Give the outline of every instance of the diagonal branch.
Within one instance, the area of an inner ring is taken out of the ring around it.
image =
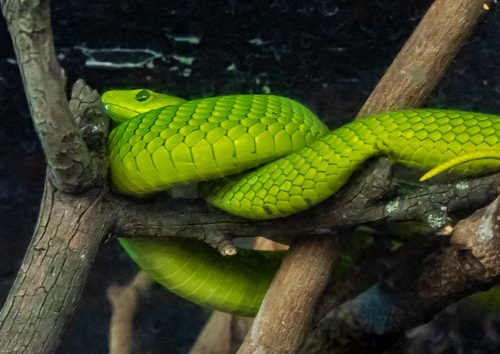
[[[398,54],[361,109],[357,116],[362,117],[381,112],[421,106],[439,82],[460,49],[472,32],[481,15],[484,13],[483,6],[491,1],[477,0],[435,0],[412,34]]]
[[[74,311],[101,239],[110,230],[112,217],[107,205],[103,200],[108,191],[106,187],[89,189],[85,193],[71,194],[58,190],[47,178],[37,223],[31,242],[24,257],[23,262],[0,313],[0,353],[51,353],[56,349],[67,322]],[[103,116],[95,113],[100,111],[100,101],[96,93],[89,90],[85,93],[79,90],[84,83],[79,83],[75,88],[72,104],[74,115],[81,118],[79,122],[82,127],[92,125],[98,133],[93,135],[94,139],[104,141],[107,134],[107,121],[102,121]],[[92,151],[96,166],[102,166],[102,170],[95,175],[104,178],[106,172],[103,146]],[[77,99],[82,99],[82,103],[75,103]]]

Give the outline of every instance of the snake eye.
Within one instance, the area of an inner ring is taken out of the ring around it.
[[[140,102],[146,101],[150,96],[150,92],[149,94],[148,90],[141,90],[136,94],[135,99]]]

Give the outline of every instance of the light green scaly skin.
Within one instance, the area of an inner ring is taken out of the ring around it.
[[[151,240],[126,239],[122,238],[120,242],[132,259],[156,281],[173,292],[198,304],[226,312],[230,312],[244,316],[254,316],[257,312],[264,296],[281,261],[281,252],[250,251],[242,249],[234,256],[221,259],[221,255],[210,246],[202,242],[187,239]]]
[[[298,103],[282,97],[258,95],[223,96],[176,103],[169,95],[167,106],[140,114],[130,119],[130,113],[122,116],[122,111],[128,107],[135,112],[144,112],[137,107],[148,102],[136,102],[136,91],[122,91],[119,98],[113,92],[103,95],[103,100],[112,118],[123,122],[112,131],[109,138],[111,174],[114,187],[121,193],[140,196],[164,189],[179,183],[207,180],[232,175],[221,180],[207,183],[202,189],[210,203],[233,214],[255,219],[275,218],[293,214],[306,209],[329,197],[345,184],[352,172],[371,156],[386,155],[401,163],[427,170],[451,160],[450,171],[465,174],[482,174],[500,169],[500,117],[478,113],[438,110],[408,110],[377,115],[353,122],[329,133],[324,125],[308,110]],[[277,265],[252,267],[251,257],[246,255],[237,261],[208,252],[197,241],[121,239],[121,243],[138,265],[160,283],[178,294],[202,305],[224,311],[253,316],[257,311]],[[231,286],[220,285],[224,280],[213,274],[222,274]],[[249,172],[233,174],[270,162]],[[459,156],[468,156],[462,162]]]

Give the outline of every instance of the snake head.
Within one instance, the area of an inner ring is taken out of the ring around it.
[[[186,101],[180,98],[161,93],[159,93],[146,89],[134,89],[132,90],[114,90],[106,91],[101,97],[106,112],[113,120],[120,123],[128,120],[142,113],[167,106],[177,105]]]

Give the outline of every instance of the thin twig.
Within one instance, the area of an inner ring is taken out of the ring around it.
[[[127,354],[132,352],[133,332],[133,321],[138,305],[140,297],[146,293],[152,284],[152,280],[143,272],[138,272],[136,276],[127,284],[123,286],[114,284],[109,287],[107,291],[107,296],[112,306],[112,314],[109,333],[109,354]]]
[[[231,342],[231,323],[233,319],[233,315],[217,311],[214,311],[200,333],[195,343],[188,354],[230,354]]]

